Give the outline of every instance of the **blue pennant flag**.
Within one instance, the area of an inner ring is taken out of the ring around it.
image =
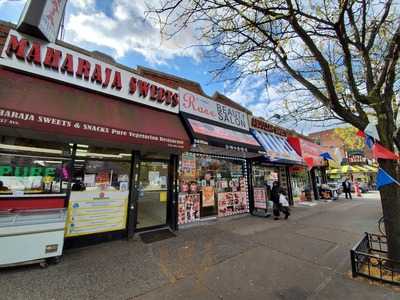
[[[392,177],[385,171],[382,169],[380,167],[377,175],[376,180],[377,189],[379,189],[384,186],[387,185],[395,183],[400,184],[398,181],[397,181]]]
[[[325,153],[321,153],[320,156],[326,160],[334,160],[328,152],[323,152]]]
[[[365,143],[369,149],[373,149],[372,148],[374,144],[374,141],[372,137],[368,135],[366,135],[365,139]]]

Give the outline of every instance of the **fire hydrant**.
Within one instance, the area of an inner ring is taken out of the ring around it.
[[[355,192],[357,196],[357,197],[361,197],[362,196],[359,182],[356,182],[355,185]]]

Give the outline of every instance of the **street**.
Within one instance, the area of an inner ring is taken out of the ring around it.
[[[198,226],[187,227],[178,231],[175,237],[145,245],[138,236],[131,241],[117,241],[89,247],[67,251],[59,265],[50,265],[46,270],[35,266],[0,271],[0,299],[211,299],[395,299],[399,299],[399,291],[392,287],[373,284],[364,279],[352,279],[350,273],[349,250],[365,231],[377,232],[377,221],[381,214],[377,193],[370,193],[361,199],[347,200],[343,199],[328,203],[322,202],[312,207],[294,207],[289,221],[265,219],[248,215],[230,218]]]

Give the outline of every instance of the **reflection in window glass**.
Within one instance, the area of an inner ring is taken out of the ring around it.
[[[40,156],[17,155],[1,153],[0,156],[0,194],[10,194],[18,196],[25,194],[40,194],[65,193],[68,187],[68,183],[70,174],[69,167],[69,160],[65,158],[44,157]]]
[[[200,208],[200,217],[213,216],[213,215],[224,216],[246,212],[248,211],[247,201],[248,203],[246,172],[246,165],[245,160],[235,159],[224,159],[208,155],[189,153],[182,154],[180,177],[180,195],[179,222],[182,224],[197,218],[197,213],[195,209],[198,205],[191,195],[195,194],[199,194],[201,199]]]
[[[66,235],[69,237],[104,232],[120,230],[125,229],[126,225],[127,207],[129,195],[130,169],[130,162],[105,161],[95,160],[81,160],[77,159],[74,166],[73,179],[68,210],[68,218]]]

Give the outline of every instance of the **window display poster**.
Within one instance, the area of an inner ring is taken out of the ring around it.
[[[196,221],[200,219],[200,194],[179,194],[178,203],[178,224],[183,224],[192,222]]]
[[[267,205],[266,192],[265,188],[254,188],[254,207],[260,209],[267,209]]]
[[[149,171],[148,174],[149,185],[153,186],[157,186],[160,185],[160,173],[157,171]]]
[[[210,186],[206,186],[202,188],[203,196],[202,206],[205,207],[215,206],[214,188]]]
[[[218,193],[218,215],[219,217],[228,216],[236,214],[248,212],[247,201],[247,194],[244,192],[228,192],[224,193]]]
[[[96,183],[96,174],[84,174],[84,183],[86,187],[94,187]]]
[[[126,218],[128,198],[129,192],[114,191],[110,192],[104,191],[84,191],[76,192],[72,191],[68,208],[68,214],[65,237],[70,237],[97,233],[121,230],[126,228]]]
[[[194,153],[184,153],[183,155],[182,153],[181,168],[181,177],[190,180],[188,179],[193,180],[196,178],[196,158]]]
[[[98,172],[95,178],[96,184],[108,184],[110,181],[110,174],[108,170],[103,170],[99,172]]]

